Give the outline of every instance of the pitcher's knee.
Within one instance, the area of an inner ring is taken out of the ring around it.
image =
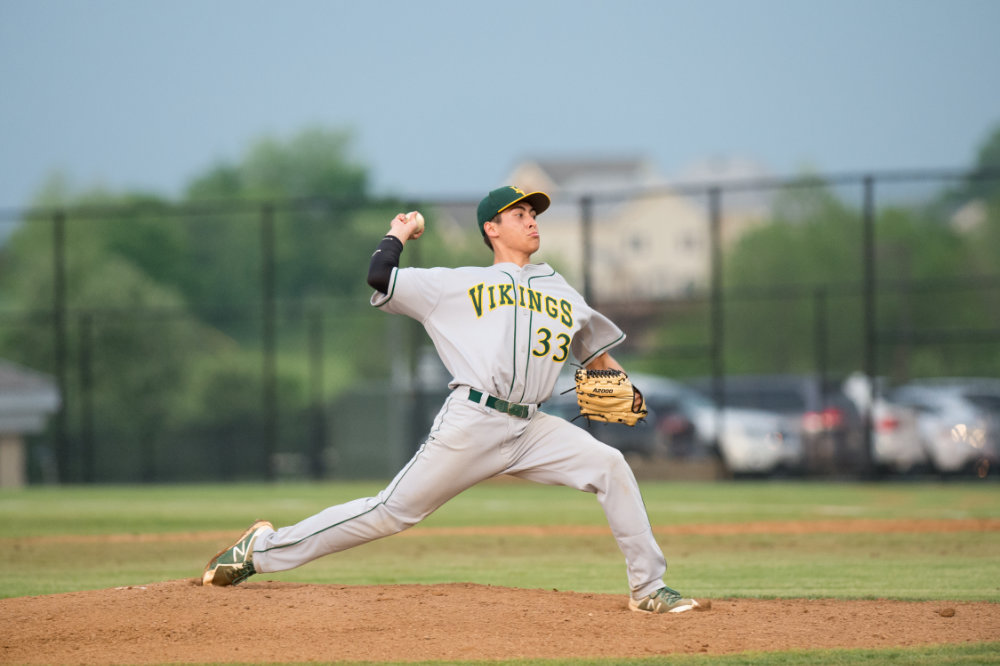
[[[375,517],[378,522],[380,529],[387,535],[395,534],[403,531],[415,525],[423,520],[427,516],[423,515],[416,515],[403,509],[384,504],[378,509]]]
[[[623,467],[629,467],[623,453],[619,450],[610,446],[606,446],[604,453],[604,464],[611,469]]]
[[[595,491],[599,492],[624,483],[628,483],[633,477],[631,469],[622,452],[610,446],[604,446],[593,454],[588,474],[590,481],[587,486]]]

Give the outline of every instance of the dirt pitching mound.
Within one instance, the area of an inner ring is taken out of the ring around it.
[[[459,583],[439,585],[349,586],[303,584],[257,580],[232,588],[205,588],[195,578],[122,588],[0,600],[0,663],[121,664],[125,663],[482,660],[520,658],[637,657],[672,654],[725,653],[812,648],[873,648],[992,641],[1000,637],[1000,604],[979,603],[805,600],[714,600],[710,611],[658,616],[629,612],[625,595],[588,594],[550,590],[528,590]]]

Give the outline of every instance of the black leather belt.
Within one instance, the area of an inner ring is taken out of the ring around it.
[[[521,404],[513,403],[488,395],[484,404],[488,407],[507,414],[521,418],[529,418],[530,414],[530,406]],[[481,404],[484,393],[475,389],[469,388],[469,399],[477,404]]]

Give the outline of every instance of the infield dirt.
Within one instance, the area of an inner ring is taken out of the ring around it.
[[[257,580],[232,588],[204,588],[194,578],[113,589],[0,600],[0,663],[118,664],[133,663],[481,660],[521,658],[634,657],[673,654],[717,654],[809,648],[877,648],[991,641],[1000,637],[1000,605],[985,602],[967,603],[874,601],[715,599],[711,610],[663,616],[628,612],[625,596],[506,588],[460,583],[437,585],[349,586],[303,584]]]
[[[553,590],[522,589],[463,583],[432,585],[353,586],[275,582],[262,575],[234,588],[205,588],[194,578],[108,589],[0,600],[0,663],[121,664],[197,662],[250,662],[482,660],[529,658],[639,657],[675,654],[709,654],[806,649],[910,647],[1000,640],[1000,604],[987,602],[714,599],[711,611],[659,616],[629,612],[625,595],[591,594]],[[951,531],[955,529],[997,530],[998,521],[839,521],[834,525],[798,522],[740,525],[741,532],[797,533],[818,530],[873,531]],[[165,538],[135,534],[121,539]]]

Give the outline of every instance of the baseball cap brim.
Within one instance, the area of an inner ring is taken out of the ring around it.
[[[551,202],[549,197],[545,192],[537,191],[528,194],[510,203],[497,211],[499,213],[504,211],[518,203],[522,202],[526,202],[532,206],[536,214],[542,213],[549,207]]]
[[[477,210],[478,223],[481,232],[485,234],[484,224],[502,212],[521,202],[526,202],[533,208],[536,214],[540,214],[550,206],[551,201],[547,194],[539,191],[526,193],[522,190],[513,186],[505,186],[491,191],[488,195],[481,200]]]

